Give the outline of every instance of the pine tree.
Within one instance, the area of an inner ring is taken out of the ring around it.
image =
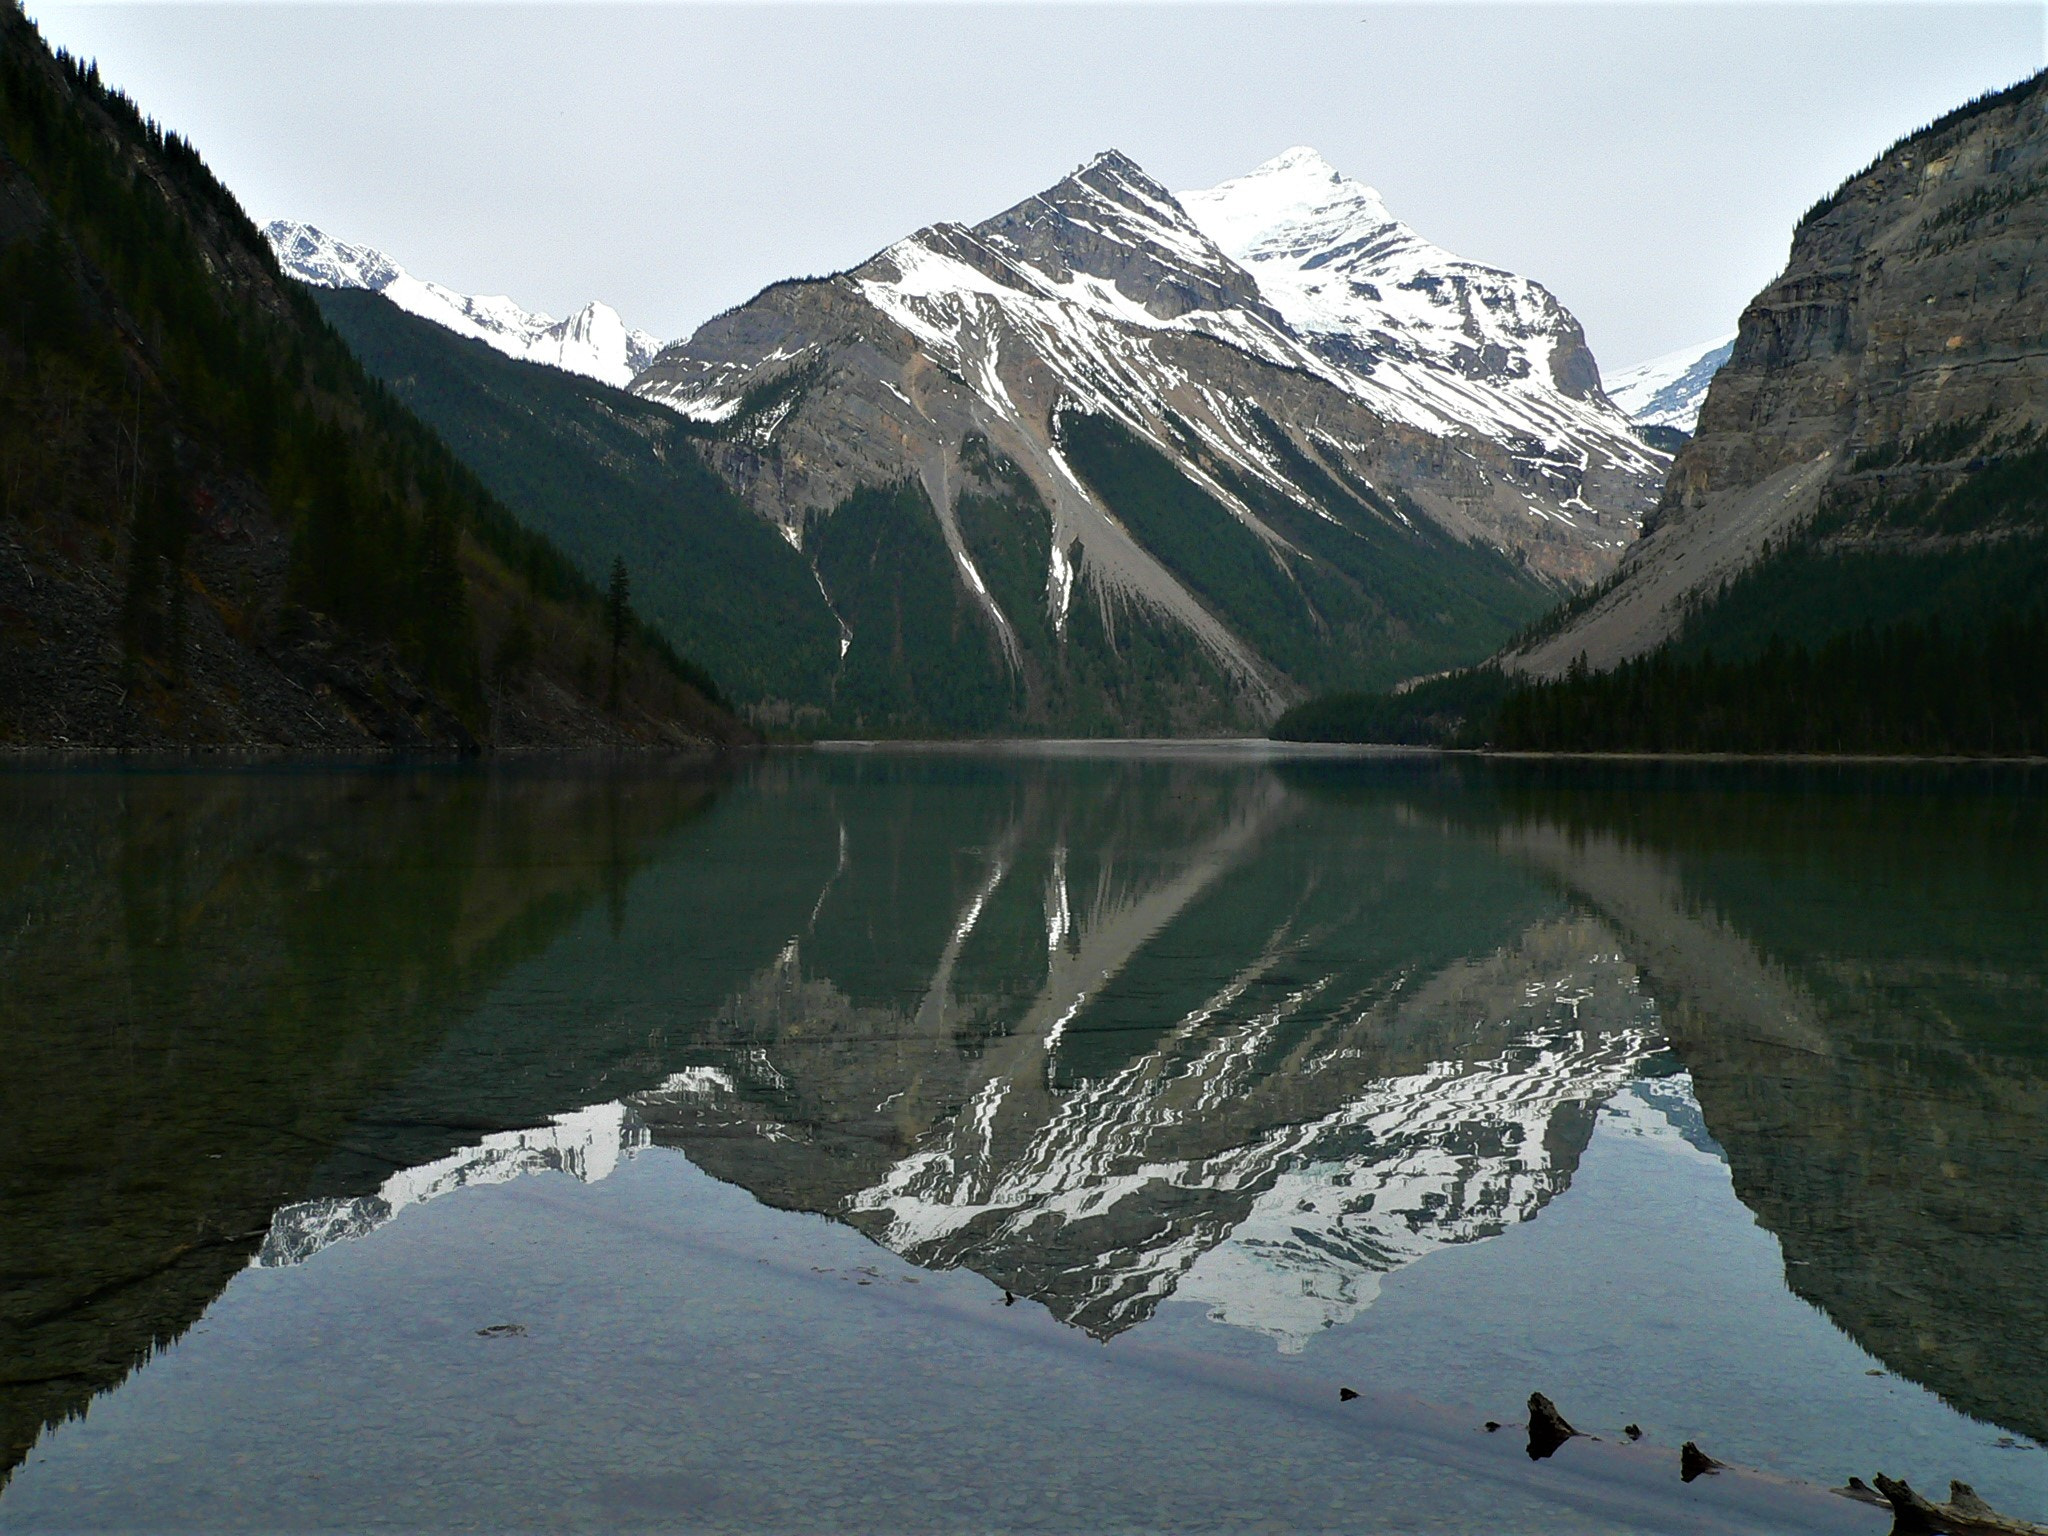
[[[608,691],[611,704],[616,706],[618,695],[619,660],[631,616],[629,575],[623,557],[615,557],[608,584],[605,609],[611,648],[610,674]]]

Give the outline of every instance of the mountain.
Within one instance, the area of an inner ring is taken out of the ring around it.
[[[1317,285],[1299,272],[1278,301],[1165,189],[1124,156],[1107,152],[1053,187],[978,225],[935,224],[837,276],[779,283],[664,350],[631,388],[716,431],[702,449],[720,475],[810,560],[848,632],[830,711],[850,730],[1237,730],[1260,727],[1283,702],[1346,679],[1389,682],[1479,657],[1565,590],[1601,577],[1631,540],[1665,465],[1605,401],[1575,325],[1535,286],[1454,261],[1412,239],[1356,258],[1354,289],[1384,279],[1375,332],[1347,335],[1288,317]],[[1203,205],[1218,228],[1256,223],[1226,186]],[[1389,221],[1352,201],[1354,232],[1386,237]],[[1299,159],[1246,181],[1293,185]],[[1341,246],[1343,217],[1329,212],[1316,236]]]
[[[283,272],[314,287],[333,289],[362,289],[381,294],[396,306],[462,336],[480,340],[505,354],[623,387],[653,359],[662,343],[644,332],[627,328],[615,309],[594,301],[561,322],[524,309],[505,296],[467,296],[418,278],[375,249],[341,241],[306,223],[276,219],[263,228]]]
[[[1940,618],[1972,625],[2037,602],[2048,567],[2048,460],[2040,440],[2048,421],[2048,286],[2032,280],[2032,251],[2048,229],[2048,72],[1958,110],[1898,144],[1812,209],[1796,229],[1786,270],[1746,308],[1729,360],[1713,378],[1692,440],[1677,457],[1658,507],[1609,589],[1506,662],[1521,673],[1557,677],[1582,653],[1596,671],[1681,637],[1729,652],[1759,648],[1773,635],[1814,646],[1855,627]]]
[[[190,144],[149,122],[90,67],[50,52],[17,7],[5,8],[0,20],[0,450],[8,469],[0,502],[0,631],[0,741],[15,747],[251,745],[351,750],[662,742],[699,745],[746,734],[704,678],[573,570],[552,545],[517,524],[426,430],[370,381]]]
[[[1712,377],[1730,357],[1736,337],[1729,334],[1664,355],[1628,369],[1606,382],[1607,396],[1639,426],[1672,428],[1689,435],[1693,432]]]

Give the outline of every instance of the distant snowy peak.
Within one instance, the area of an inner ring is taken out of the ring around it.
[[[367,289],[381,294],[400,308],[462,336],[481,341],[514,358],[544,364],[622,388],[650,363],[663,344],[645,332],[629,329],[615,310],[595,301],[561,322],[524,308],[504,296],[467,296],[418,278],[375,249],[338,240],[309,224],[277,219],[264,230],[285,273],[314,286]]]
[[[1601,393],[1599,373],[1577,320],[1547,290],[1533,280],[1457,257],[1394,217],[1377,190],[1340,172],[1313,149],[1301,145],[1212,188],[1178,193],[1178,203],[1219,249],[1253,276],[1266,302],[1323,357],[1355,378],[1357,391],[1381,410],[1428,430],[1470,433],[1496,440],[1531,439],[1562,450],[1594,445],[1628,462],[1641,458],[1627,420]]]
[[[1619,374],[1608,386],[1609,397],[1639,425],[1668,426],[1689,433],[1695,429],[1700,409],[1715,373],[1731,357],[1735,336],[1730,334],[1653,359]]]
[[[277,220],[267,225],[264,231],[284,272],[316,287],[359,288],[381,293],[408,276],[402,269],[376,249],[337,240],[312,226],[295,221]]]

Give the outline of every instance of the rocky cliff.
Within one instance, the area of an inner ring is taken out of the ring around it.
[[[1951,552],[1959,543],[2012,537],[2030,517],[2012,495],[1962,497],[1965,486],[1995,476],[2025,480],[2048,414],[2048,272],[2048,74],[1963,107],[1898,144],[1812,210],[1796,229],[1786,270],[1747,307],[1729,360],[1714,376],[1693,439],[1677,456],[1660,501],[1607,591],[1579,608],[1550,636],[1507,660],[1518,671],[1557,676],[1582,652],[1596,669],[1623,661],[1669,639],[1730,580],[1791,540],[1817,541],[1832,552]]]

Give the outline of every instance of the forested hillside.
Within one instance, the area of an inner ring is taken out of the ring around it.
[[[637,609],[740,702],[789,704],[822,700],[839,653],[839,626],[804,558],[714,475],[691,444],[705,429],[671,411],[584,376],[512,358],[403,311],[374,292],[318,287],[307,291],[366,368],[437,433],[519,519],[555,542],[587,577],[602,581],[617,558],[631,570]]]
[[[1978,468],[1950,485],[1862,505],[1842,500],[1785,537],[1763,559],[1692,607],[1677,635],[1653,651],[1605,672],[1576,664],[1552,681],[1513,677],[1491,666],[1428,682],[1399,695],[1362,694],[1313,700],[1277,721],[1274,735],[1302,739],[1478,746],[1531,751],[1633,751],[2048,756],[2048,451],[2028,441],[1982,454]]]
[[[414,418],[368,378],[304,293],[281,278],[264,239],[186,141],[157,127],[86,65],[49,51],[18,8],[0,10],[0,647],[0,744],[15,746],[521,747],[727,740],[743,733],[704,678],[506,510]]]

